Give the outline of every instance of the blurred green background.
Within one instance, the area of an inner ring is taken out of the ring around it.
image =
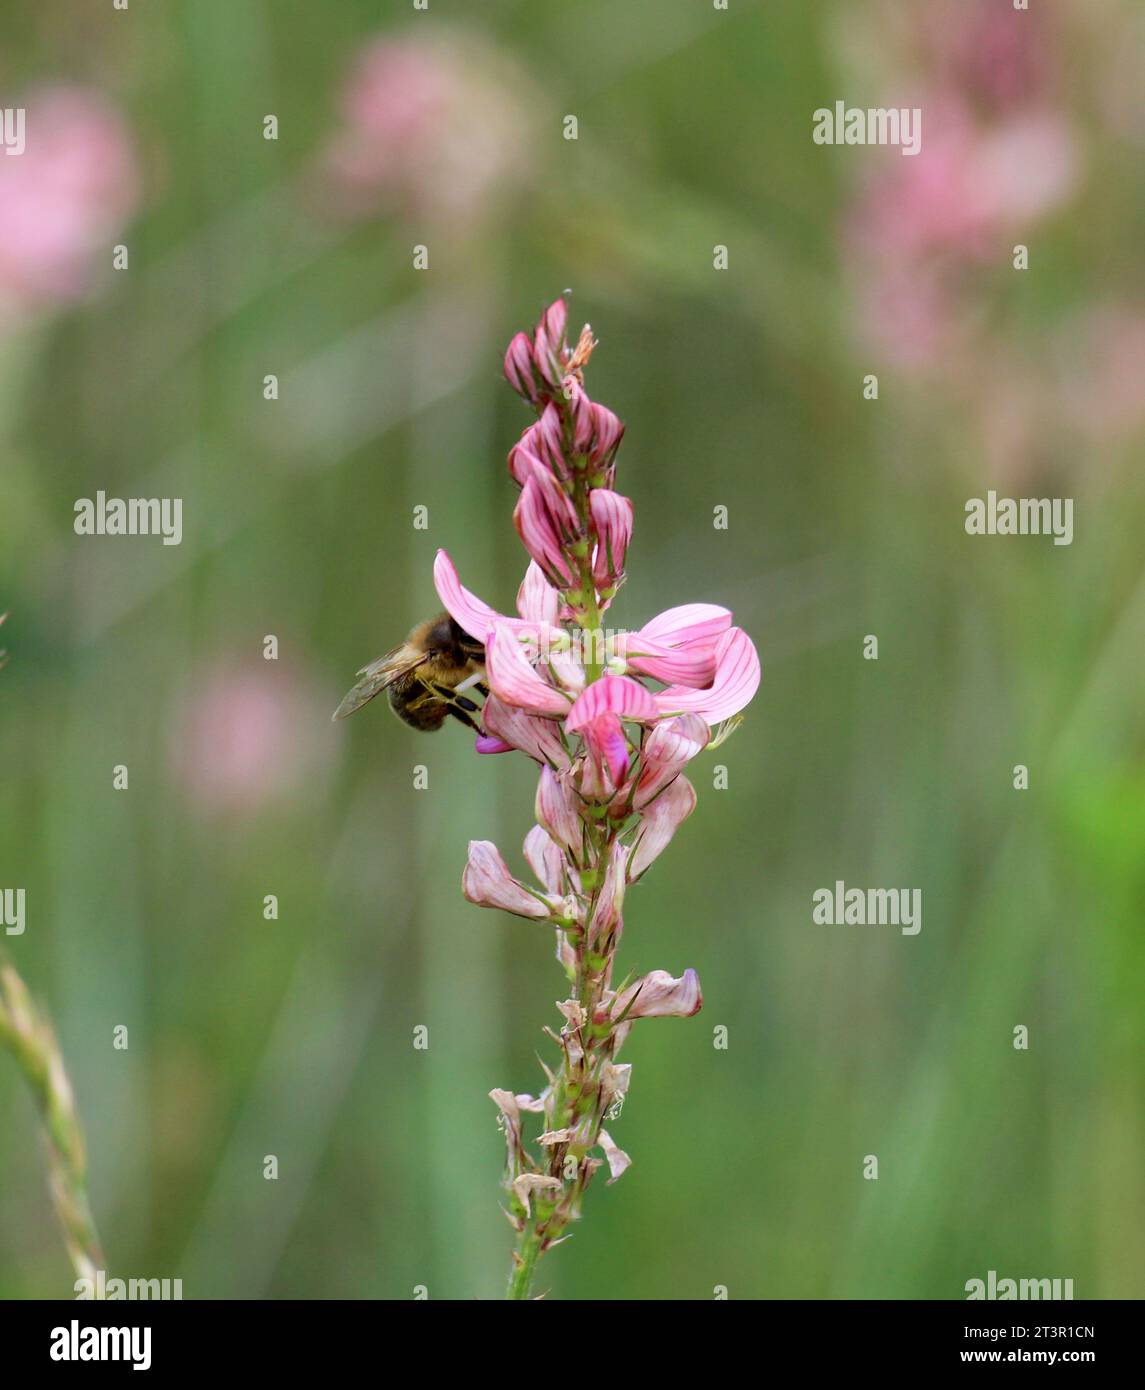
[[[502,1294],[512,1234],[497,1211],[503,1147],[488,1089],[536,1090],[562,983],[547,929],[464,904],[459,887],[468,838],[494,838],[519,872],[535,777],[525,758],[476,758],[463,729],[418,736],[376,705],[336,728],[328,716],[362,665],[436,610],[431,558],[443,545],[482,598],[509,608],[524,567],[504,456],[531,417],[499,376],[504,345],[564,288],[601,339],[586,385],[628,423],[617,482],[637,508],[620,624],[690,600],[725,602],[760,647],[764,682],[741,731],[695,767],[699,809],[627,905],[623,966],[700,971],[706,1002],[698,1018],[639,1024],[625,1048],[633,1087],[613,1134],[635,1163],[617,1186],[593,1188],[576,1237],[543,1263],[539,1283],[561,1297],[956,1298],[975,1276],[1071,1277],[1077,1298],[1145,1296],[1145,945],[1145,480],[1145,309],[1141,10],[1112,0],[1083,7],[730,0],[432,3],[195,0],[113,7],[11,0],[3,18],[2,101],[29,109],[27,163],[0,159],[0,602],[11,663],[0,678],[0,886],[27,890],[27,931],[6,949],[56,1021],[89,1137],[92,1199],[113,1276],[182,1277],[185,1297],[493,1298]],[[72,1278],[49,1204],[33,1107],[9,1058],[0,1058],[0,1296],[70,1296]],[[812,144],[812,111],[835,103],[922,107],[923,154]],[[73,535],[73,502],[96,493],[183,498],[183,543]],[[1075,542],[965,535],[963,507],[986,492],[1075,499]],[[810,895],[835,883],[922,889],[923,930],[813,926]],[[41,169],[35,113],[58,85],[102,106],[104,125],[64,174]],[[39,263],[70,237],[83,286]]]

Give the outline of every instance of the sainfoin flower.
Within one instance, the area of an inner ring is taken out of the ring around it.
[[[614,984],[614,968],[629,894],[696,807],[696,792],[683,772],[692,760],[726,736],[757,690],[761,671],[753,642],[721,605],[691,602],[669,608],[631,629],[603,626],[625,577],[634,531],[634,503],[616,489],[617,453],[625,428],[611,411],[588,398],[583,377],[596,342],[587,325],[571,344],[564,298],[545,309],[532,333],[517,333],[504,356],[504,375],[537,416],[509,453],[509,473],[520,490],[512,520],[530,558],[511,613],[500,611],[466,587],[446,551],[437,552],[433,577],[442,604],[457,625],[485,648],[485,700],[475,749],[482,754],[520,752],[540,765],[534,824],[525,838],[524,852],[534,883],[516,877],[495,845],[485,839],[471,842],[462,884],[466,899],[553,927],[571,995],[560,1005],[559,1062],[537,1099],[493,1090],[506,1136],[508,1215],[519,1235],[509,1296],[526,1297],[536,1261],[579,1215],[584,1192],[596,1169],[606,1165],[614,1181],[632,1162],[602,1125],[617,1120],[631,1072],[614,1057],[639,1019],[692,1016],[703,1004],[699,976],[691,967],[678,976],[662,969]],[[522,1135],[521,1109],[539,1111],[542,1130],[533,1154]]]

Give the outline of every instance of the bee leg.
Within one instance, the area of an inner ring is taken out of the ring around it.
[[[438,699],[452,707],[458,707],[472,713],[477,712],[480,707],[476,704],[447,686],[436,684],[431,684],[427,682],[427,686]]]
[[[446,707],[448,714],[457,719],[478,734],[483,734],[483,730],[464,709],[460,708],[453,702],[447,702]]]

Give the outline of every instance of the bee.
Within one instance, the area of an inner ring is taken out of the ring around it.
[[[410,726],[423,731],[438,730],[449,714],[479,733],[482,728],[472,717],[480,707],[462,693],[474,687],[482,696],[489,694],[484,679],[485,649],[445,612],[416,626],[402,643],[358,672],[360,678],[343,700],[332,718],[337,719],[349,716],[385,690],[393,713]]]

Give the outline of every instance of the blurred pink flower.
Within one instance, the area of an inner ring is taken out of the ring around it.
[[[176,782],[192,804],[205,813],[247,816],[310,781],[329,733],[314,693],[283,662],[225,661],[199,678],[187,692],[172,722],[171,761]]]
[[[1037,223],[1067,202],[1079,186],[1080,162],[1077,142],[1066,118],[1048,108],[1033,109],[981,127],[957,98],[949,94],[924,101],[924,146],[916,157],[886,162],[858,196],[845,226],[846,255],[851,268],[860,336],[896,366],[924,365],[943,360],[964,333],[975,306],[973,272],[983,267],[1008,265],[1014,243],[1026,239]]]
[[[361,216],[394,210],[468,217],[478,214],[499,194],[520,180],[529,162],[528,92],[522,75],[488,42],[469,34],[437,32],[432,37],[408,36],[371,41],[355,59],[340,98],[341,125],[328,142],[321,161],[326,183],[345,214]]]
[[[136,163],[131,138],[122,118],[101,94],[79,87],[55,86],[34,89],[19,101],[26,111],[26,147],[21,155],[0,155],[0,315],[14,318],[22,312],[75,301],[88,292],[97,264],[110,266],[113,242],[137,207],[139,193]]]

